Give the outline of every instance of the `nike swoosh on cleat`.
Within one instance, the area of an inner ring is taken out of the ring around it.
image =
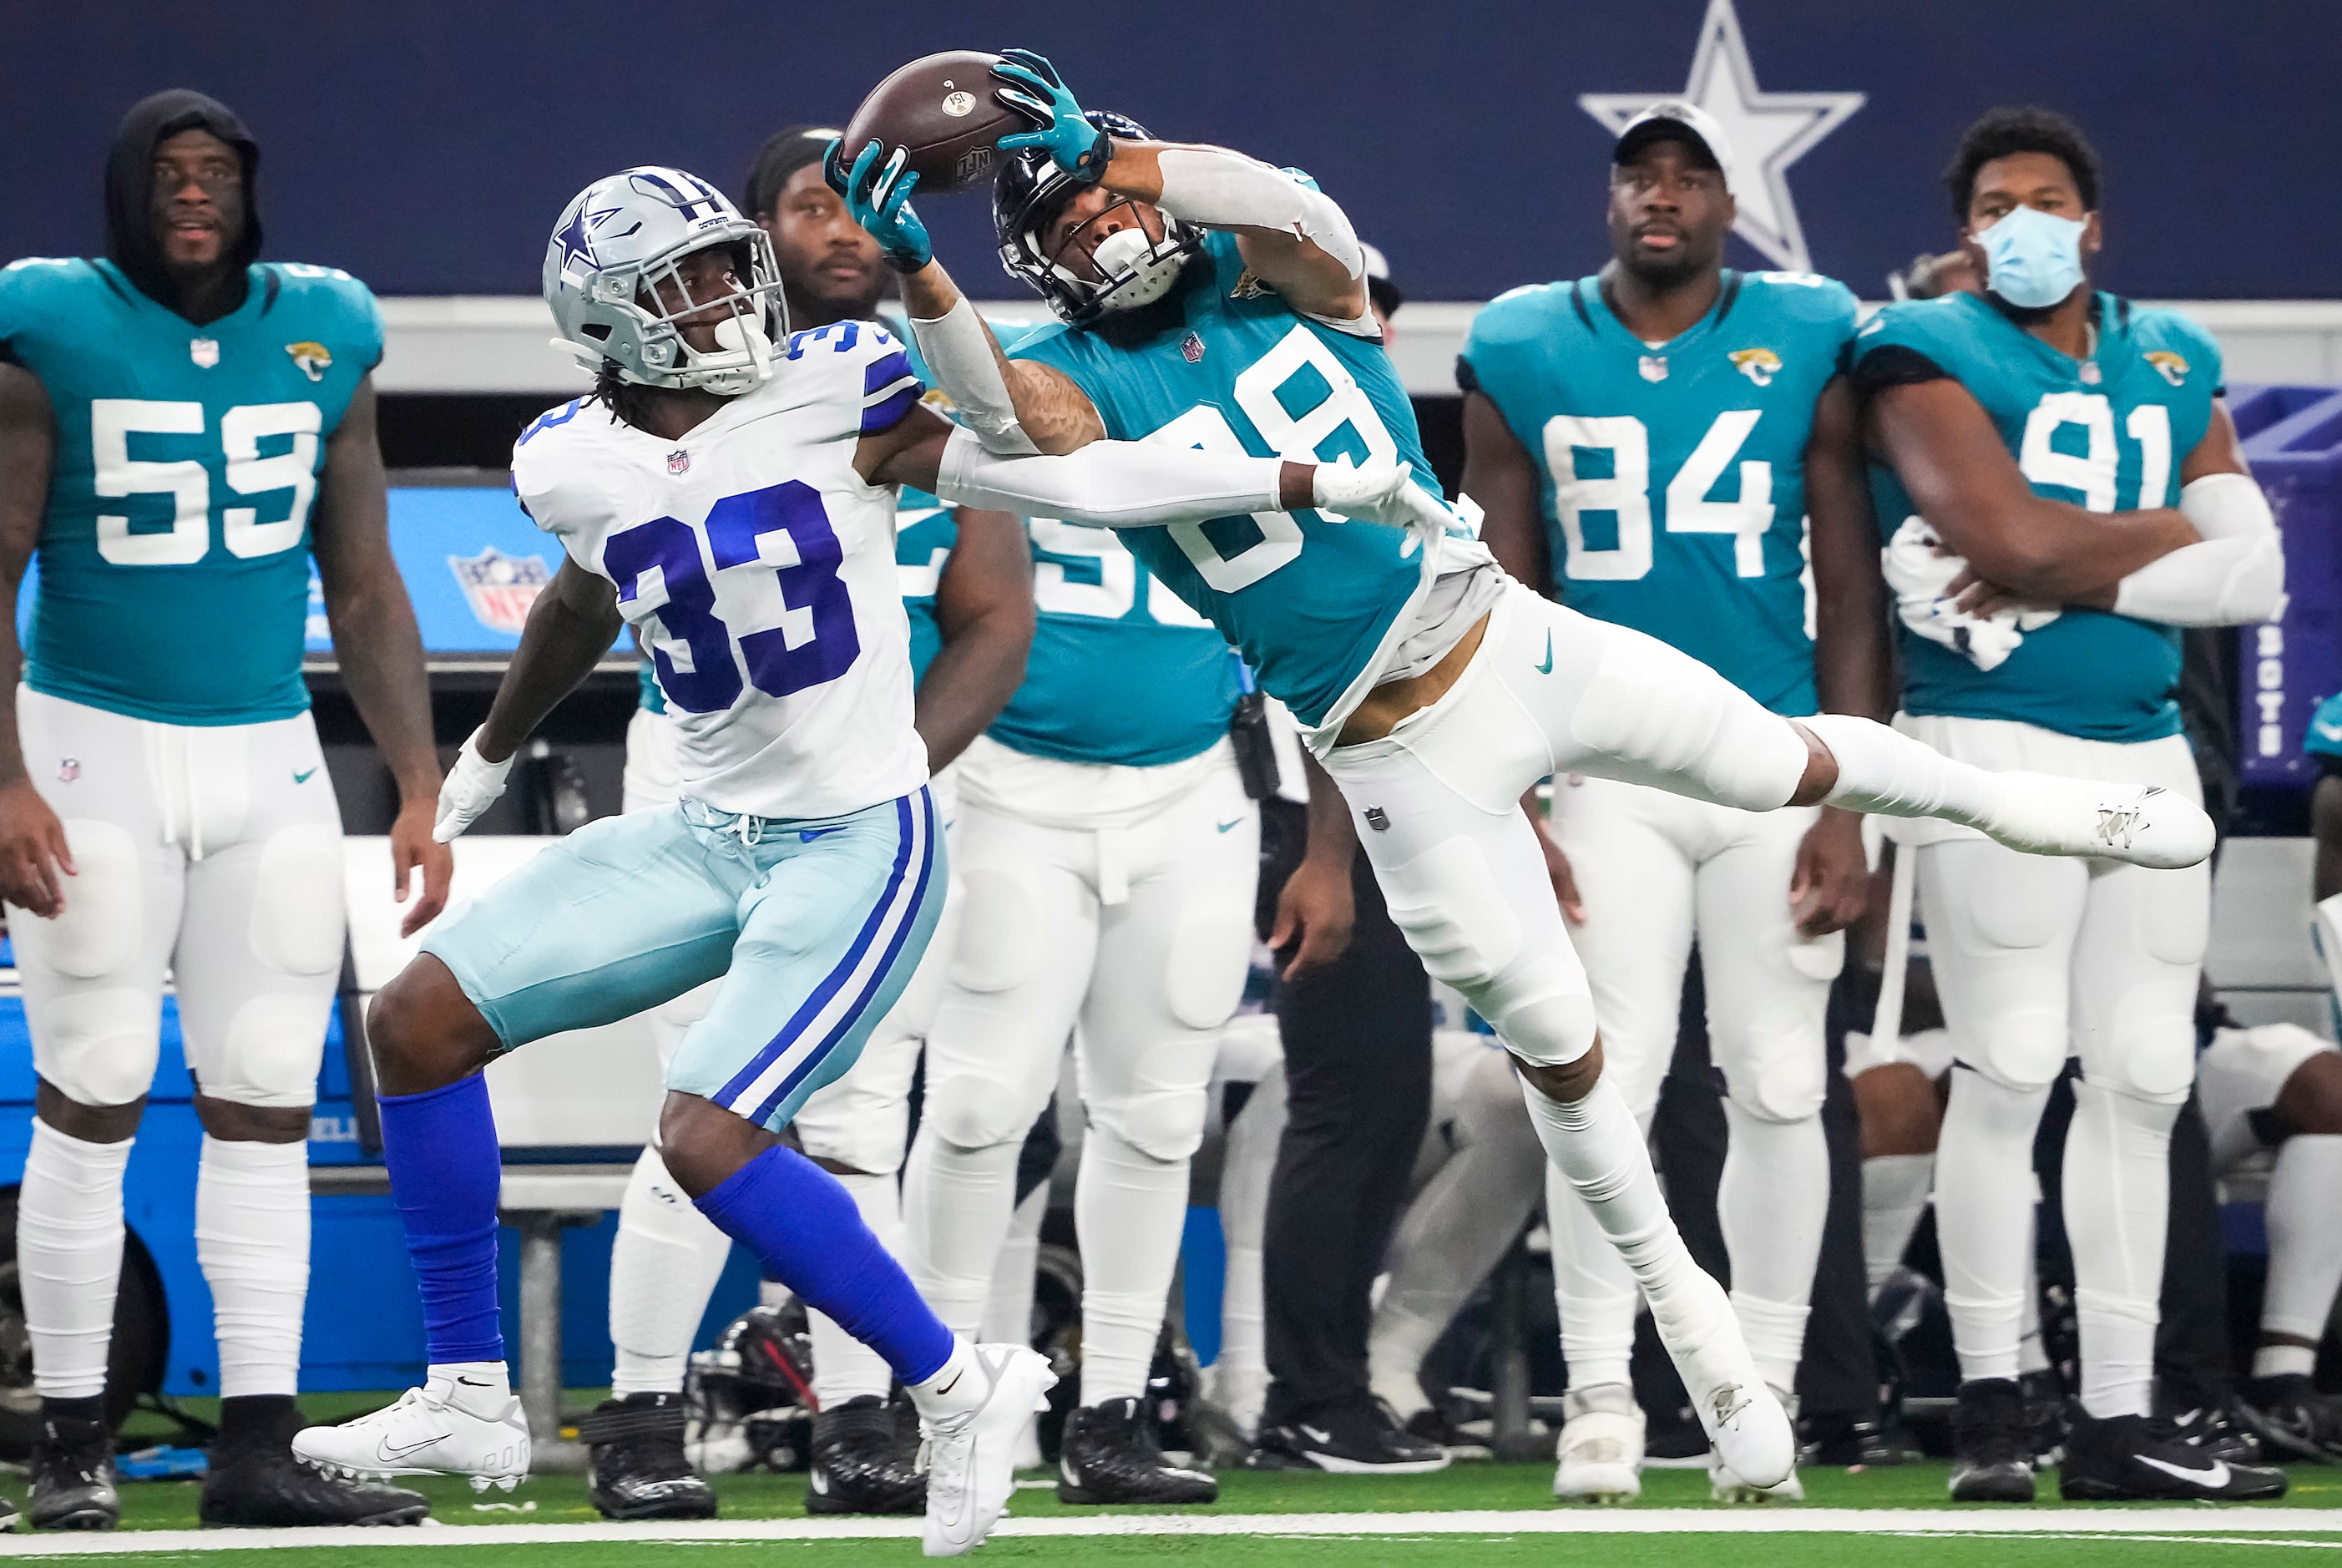
[[[381,1463],[395,1463],[440,1440],[440,1436],[435,1435],[395,1449],[388,1443],[386,1436],[378,1440],[377,1457]]]
[[[1549,629],[1546,634],[1544,661],[1536,667],[1539,673],[1548,674],[1552,672],[1553,664],[1552,638]]]
[[[1315,1442],[1321,1443],[1330,1443],[1330,1433],[1326,1431],[1304,1424],[1299,1427],[1304,1434]]]
[[[2232,1478],[2229,1467],[2225,1461],[2214,1459],[2207,1468],[2194,1470],[2143,1454],[2133,1455],[2139,1463],[2154,1468],[2176,1478],[2215,1490],[2223,1489],[2228,1485]]]

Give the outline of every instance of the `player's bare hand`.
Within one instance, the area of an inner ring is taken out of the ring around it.
[[[401,924],[401,936],[411,936],[445,910],[452,877],[453,850],[435,837],[433,818],[435,802],[426,799],[405,803],[391,828],[390,846],[394,863],[394,896],[397,902],[410,904]],[[420,892],[410,899],[415,873],[420,872]]]
[[[0,789],[0,898],[39,917],[53,918],[64,911],[64,894],[59,872],[69,877],[76,874],[62,823],[28,780],[19,780]]]
[[[1355,899],[1347,867],[1328,858],[1305,857],[1280,891],[1269,946],[1279,954],[1292,948],[1293,956],[1281,974],[1289,981],[1338,960],[1349,944],[1355,921]]]
[[[1956,612],[1977,619],[1987,619],[2005,611],[2014,613],[2057,606],[2039,604],[2004,586],[1978,576],[1972,568],[1964,567],[1945,588],[1945,596],[1951,599]]]
[[[1869,901],[1870,884],[1858,814],[1827,807],[1801,842],[1797,854],[1789,894],[1794,920],[1800,934],[1809,939],[1848,928],[1863,916]]]

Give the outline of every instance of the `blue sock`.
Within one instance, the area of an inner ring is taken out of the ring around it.
[[[504,1360],[497,1287],[497,1219],[501,1159],[488,1090],[484,1076],[475,1074],[444,1087],[413,1095],[378,1095],[385,1157],[422,1297],[429,1359],[432,1363]]]
[[[828,1315],[854,1337],[877,1352],[905,1383],[923,1383],[940,1372],[955,1348],[953,1335],[924,1302],[903,1270],[864,1223],[849,1193],[836,1178],[798,1153],[783,1145],[766,1150],[696,1203],[703,1214],[759,1257],[767,1276],[784,1283],[809,1306]]]

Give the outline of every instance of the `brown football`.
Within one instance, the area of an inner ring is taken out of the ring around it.
[[[846,168],[874,138],[890,151],[898,145],[908,150],[907,166],[920,175],[915,196],[953,192],[990,177],[998,158],[995,145],[1001,135],[1033,127],[1030,119],[1000,104],[994,95],[1000,83],[989,74],[1000,56],[985,51],[954,51],[933,55],[907,64],[886,77],[862,101],[845,131],[840,156]]]

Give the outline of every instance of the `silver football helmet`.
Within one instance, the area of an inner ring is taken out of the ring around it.
[[[705,181],[678,169],[642,165],[597,180],[568,204],[549,242],[543,270],[543,293],[561,335],[552,341],[597,372],[608,363],[624,380],[663,388],[697,387],[728,397],[746,392],[770,376],[772,343],[786,336],[786,305],[769,236]],[[676,265],[693,252],[729,246],[741,287],[721,299],[695,299]],[[730,315],[716,324],[717,350],[704,353],[690,347],[675,324],[712,305],[730,305]]]

